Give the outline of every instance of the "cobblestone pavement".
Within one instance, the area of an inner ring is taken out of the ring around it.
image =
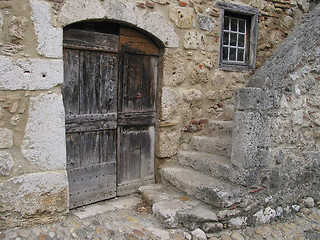
[[[221,232],[202,236],[204,232],[191,232],[186,229],[167,229],[163,228],[158,220],[153,216],[150,208],[142,202],[139,195],[134,195],[117,199],[73,210],[69,213],[65,221],[55,223],[46,225],[41,225],[30,228],[15,228],[0,232],[0,240],[5,239],[14,239],[18,240],[27,239],[35,240],[68,239],[93,239],[91,240],[118,239],[140,240],[149,239],[173,239],[182,240],[187,239],[232,240],[255,239],[275,240],[288,239],[300,240],[305,239],[316,240],[320,240],[320,211],[319,206],[312,208],[303,208],[289,220],[285,222],[278,222],[254,228],[250,227],[239,230],[225,230]]]

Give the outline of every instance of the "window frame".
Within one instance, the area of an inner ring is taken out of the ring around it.
[[[220,29],[219,44],[220,42],[219,51],[219,69],[229,71],[246,71],[250,70],[255,69],[256,57],[257,40],[258,22],[259,11],[255,8],[233,4],[218,1],[215,6],[220,8]],[[246,38],[245,53],[245,57],[244,62],[233,61],[229,61],[223,60],[223,35],[225,31],[224,26],[224,21],[225,17],[229,17],[238,19],[242,19],[247,21],[246,27],[247,29]]]

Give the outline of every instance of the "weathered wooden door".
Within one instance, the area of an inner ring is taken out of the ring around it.
[[[104,31],[97,31],[91,23],[89,30],[84,30],[82,25],[78,24],[76,29],[70,27],[64,31],[64,80],[63,91],[66,120],[67,167],[69,187],[70,208],[80,206],[136,191],[138,186],[154,181],[153,163],[154,159],[154,138],[155,104],[158,58],[158,49],[154,43],[135,31],[123,29],[116,31],[111,34]]]

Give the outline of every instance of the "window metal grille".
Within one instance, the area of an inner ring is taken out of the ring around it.
[[[226,16],[224,17],[223,36],[223,50],[222,57],[223,61],[238,63],[245,63],[246,59],[246,46],[247,20],[232,17]]]

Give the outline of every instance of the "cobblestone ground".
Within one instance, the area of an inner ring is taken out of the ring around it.
[[[198,234],[198,238],[186,229],[179,229],[171,230],[163,228],[158,220],[152,215],[151,210],[147,205],[143,203],[138,195],[134,195],[124,199],[112,200],[111,204],[105,203],[99,203],[93,206],[74,210],[69,213],[65,221],[55,223],[46,225],[41,225],[30,228],[15,228],[0,232],[0,240],[5,239],[17,239],[15,240],[29,239],[33,240],[84,239],[102,240],[107,239],[126,239],[133,240],[156,239],[175,239],[180,240],[189,239],[232,240],[255,239],[275,240],[288,239],[300,240],[305,239],[316,240],[320,240],[320,211],[319,206],[312,208],[303,208],[289,220],[285,222],[278,222],[254,228],[248,227],[244,229],[231,231],[227,230],[218,233],[210,234],[205,239]]]

